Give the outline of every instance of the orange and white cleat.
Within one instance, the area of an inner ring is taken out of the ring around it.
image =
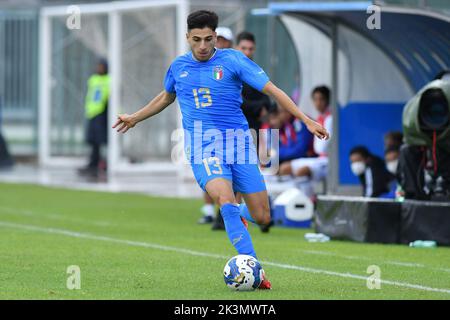
[[[265,273],[264,271],[263,273],[263,279],[260,284],[258,288],[258,289],[267,290],[271,290],[272,288],[270,281],[266,278]]]
[[[248,228],[248,222],[245,218],[241,217],[240,217],[242,222],[244,225],[247,230]]]

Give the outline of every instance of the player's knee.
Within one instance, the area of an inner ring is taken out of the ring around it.
[[[217,198],[217,203],[220,207],[226,204],[228,204],[235,203],[235,202],[234,198],[228,195],[219,195]]]

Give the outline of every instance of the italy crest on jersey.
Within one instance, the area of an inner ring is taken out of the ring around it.
[[[223,78],[223,74],[224,72],[222,66],[218,66],[214,67],[213,71],[213,75],[215,80],[221,80]]]

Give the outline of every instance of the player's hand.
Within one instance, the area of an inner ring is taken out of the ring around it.
[[[325,128],[316,122],[312,120],[311,120],[306,123],[307,129],[314,135],[323,140],[324,138],[325,140],[329,139],[329,134]]]
[[[126,133],[129,129],[134,127],[137,123],[137,122],[133,116],[126,114],[120,114],[122,115],[118,115],[118,119],[114,125],[113,124],[112,128],[117,128],[117,132],[119,132]]]

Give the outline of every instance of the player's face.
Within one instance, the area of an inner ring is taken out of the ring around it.
[[[191,48],[191,50],[195,58],[200,61],[206,61],[212,56],[214,48],[216,41],[216,33],[211,29],[207,27],[201,29],[197,28],[190,30],[187,34],[187,40]]]
[[[237,46],[237,49],[243,53],[250,59],[252,59],[256,48],[255,47],[255,43],[249,40],[241,40]]]

